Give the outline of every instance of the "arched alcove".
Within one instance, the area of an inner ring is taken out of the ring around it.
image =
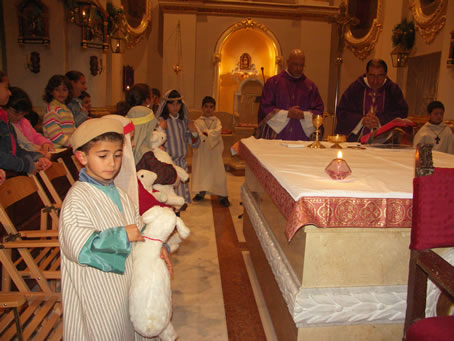
[[[246,19],[229,27],[220,37],[217,42],[213,59],[214,65],[213,94],[217,99],[219,111],[234,112],[234,97],[238,90],[239,85],[247,78],[257,78],[263,82],[263,75],[265,80],[280,71],[282,56],[280,45],[276,37],[265,25],[257,23],[251,19]],[[244,62],[244,56],[250,57],[249,64]]]

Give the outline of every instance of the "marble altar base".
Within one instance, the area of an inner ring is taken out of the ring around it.
[[[406,306],[406,285],[408,278],[410,228],[318,228],[314,226],[306,226],[299,231],[289,244],[285,235],[286,220],[248,168],[246,168],[246,179],[242,189],[242,198],[246,213],[243,228],[257,276],[262,290],[279,340],[369,340],[401,340]]]

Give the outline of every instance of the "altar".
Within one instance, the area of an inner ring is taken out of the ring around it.
[[[408,275],[412,188],[415,149],[389,150],[368,147],[359,149],[356,144],[344,144],[343,157],[349,164],[353,174],[343,181],[334,181],[323,171],[329,162],[336,157],[337,149],[307,149],[308,142],[269,140],[251,138],[241,140],[240,153],[246,164],[245,183],[242,188],[242,198],[245,211],[243,228],[253,264],[277,335],[279,340],[401,340],[406,306],[406,287]],[[435,167],[454,167],[454,155],[433,152]]]

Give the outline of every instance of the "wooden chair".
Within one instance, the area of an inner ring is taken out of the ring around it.
[[[18,231],[7,213],[8,208],[35,193],[42,199],[42,207],[50,203],[42,189],[32,178],[24,176],[7,179],[0,189],[0,221],[7,235],[0,244],[0,263],[2,267],[2,302],[9,302],[4,308],[16,308],[19,319],[20,328],[17,327],[17,321],[14,317],[13,311],[5,311],[0,316],[0,340],[13,340],[17,334],[20,339],[20,330],[23,330],[23,339],[46,340],[61,339],[62,331],[61,316],[62,318],[61,295],[58,291],[59,287],[58,282],[61,277],[60,268],[60,254],[57,231],[47,230],[41,227],[34,229]],[[21,299],[21,295],[27,301],[24,305]],[[48,215],[52,210],[43,213]]]
[[[66,195],[67,192],[74,183],[74,180],[63,160],[59,158],[58,162],[52,162],[52,166],[45,170],[39,172],[39,176],[46,187],[51,196],[53,201],[52,205],[57,208],[61,208],[63,200],[62,196]],[[59,192],[54,185],[57,181],[59,182]],[[32,178],[38,183],[39,182],[36,176],[32,174]]]
[[[4,184],[0,187],[0,223],[6,233],[6,235],[0,248],[1,253],[10,259],[15,258],[13,263],[18,272],[21,277],[35,279],[38,285],[44,290],[50,289],[47,279],[55,280],[61,278],[60,269],[60,252],[58,246],[58,233],[56,229],[52,230],[47,230],[47,218],[41,218],[40,221],[42,225],[33,229],[23,229],[18,231],[7,212],[7,209],[14,204],[35,193],[39,195],[42,200],[42,204],[41,215],[52,215],[52,220],[55,221],[52,226],[58,226],[58,218],[53,209],[48,209],[49,201],[41,189],[34,180],[26,176],[18,176],[6,180]],[[10,278],[6,275],[9,273],[2,273],[2,290],[9,290],[10,286]],[[39,272],[35,271],[38,266]]]
[[[409,271],[406,318],[404,330],[404,340],[408,341],[439,340],[454,340],[454,316],[445,316],[425,317],[427,282],[428,277],[441,291],[441,296],[454,302],[454,266],[451,265],[432,249],[450,247],[454,247],[454,216],[453,212],[454,202],[454,168],[433,168],[431,150],[433,146],[418,146],[416,162],[416,175],[414,182],[412,227],[410,247],[411,251]]]

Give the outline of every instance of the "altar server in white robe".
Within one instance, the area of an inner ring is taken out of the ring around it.
[[[207,192],[218,196],[221,204],[226,207],[230,206],[227,194],[226,177],[222,153],[224,148],[223,140],[221,134],[222,127],[221,122],[214,114],[216,103],[214,97],[206,96],[202,102],[202,109],[203,115],[194,122],[199,134],[201,141],[199,146],[194,149],[192,164],[192,177],[191,181],[192,187],[192,191],[197,193],[193,200],[198,201],[203,200]]]
[[[95,340],[124,341],[137,339],[129,316],[128,301],[132,261],[131,256],[131,242],[144,241],[138,228],[143,225],[137,209],[126,193],[114,186],[113,179],[121,167],[123,144],[123,125],[118,121],[105,118],[87,120],[78,127],[71,138],[71,145],[77,158],[84,167],[80,173],[79,179],[70,190],[65,198],[60,216],[59,237],[61,257],[63,315],[63,340]]]
[[[432,101],[427,108],[428,114],[430,115],[429,122],[422,126],[415,136],[414,141],[414,146],[420,143],[425,144],[434,144],[433,150],[434,150],[446,153],[454,154],[454,136],[450,127],[443,122],[443,118],[445,109],[443,104],[438,101]]]

